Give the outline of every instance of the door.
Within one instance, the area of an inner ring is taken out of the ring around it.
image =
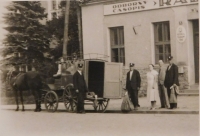
[[[122,68],[123,64],[121,63],[109,62],[105,62],[104,79],[104,88],[103,97],[106,98],[121,98],[122,84]]]
[[[199,20],[194,20],[193,23],[194,38],[194,58],[195,70],[194,68],[195,72],[195,83],[199,83]]]

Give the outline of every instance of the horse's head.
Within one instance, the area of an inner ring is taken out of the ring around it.
[[[21,72],[10,70],[7,74],[6,82],[9,84],[11,84],[12,80]]]

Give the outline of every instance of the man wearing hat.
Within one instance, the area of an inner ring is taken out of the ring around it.
[[[174,87],[179,86],[178,73],[178,68],[173,62],[173,56],[168,56],[168,59],[167,57],[169,64],[168,68],[167,66],[166,74],[164,82],[164,85],[167,89],[168,96],[170,99],[171,89]],[[177,108],[177,103],[170,103],[170,109]],[[175,93],[175,97],[177,98],[177,93]]]
[[[78,63],[78,67],[77,70],[73,76],[73,81],[74,89],[76,90],[78,103],[77,104],[77,113],[85,113],[84,106],[84,101],[87,89],[85,80],[82,72],[83,68],[83,64],[82,63]]]
[[[126,90],[128,90],[128,93],[134,106],[134,110],[137,110],[139,106],[138,99],[138,91],[140,90],[141,80],[139,72],[135,69],[134,68],[134,63],[130,63],[130,70],[127,74],[126,83]]]

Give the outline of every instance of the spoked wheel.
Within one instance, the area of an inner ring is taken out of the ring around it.
[[[97,101],[97,105],[94,107],[95,111],[99,112],[103,112],[101,113],[105,112],[107,107],[108,107],[109,101],[111,99],[107,99],[105,98],[101,100],[99,100]]]
[[[67,111],[71,112],[75,112],[77,109],[77,98],[75,90],[74,91],[73,86],[71,83],[69,86],[68,84],[63,92],[63,101]]]
[[[57,110],[58,106],[58,98],[57,94],[53,91],[49,91],[45,96],[44,100],[46,109],[50,112],[55,112]]]

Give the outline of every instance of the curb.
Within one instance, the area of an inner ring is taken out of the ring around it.
[[[117,110],[113,111],[115,110],[106,110],[105,113],[115,113],[130,114],[199,114],[199,111],[186,111],[188,110],[182,111],[178,111],[174,110],[168,111],[155,111],[157,110],[151,111],[145,111],[141,110],[126,112],[122,112],[121,110],[115,111]]]
[[[199,96],[199,93],[179,93],[178,96]]]

